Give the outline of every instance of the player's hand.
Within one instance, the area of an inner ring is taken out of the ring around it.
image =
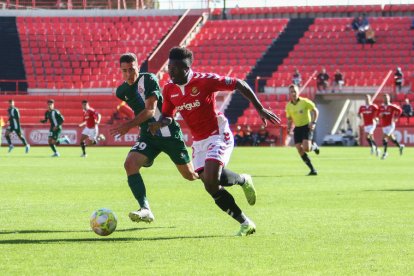
[[[311,124],[310,122],[308,126],[311,131],[313,131],[315,129],[315,125],[317,124],[315,124],[311,122]]]
[[[110,129],[110,134],[113,136],[122,136],[126,134],[130,130],[130,126],[126,123],[127,124],[122,124],[113,128]]]
[[[268,109],[262,108],[264,109],[258,110],[258,111],[261,118],[264,124],[264,126],[267,126],[267,121],[271,122],[273,124],[280,124],[281,122],[281,120],[279,116],[278,116]]]
[[[158,121],[156,122],[149,122],[148,125],[148,129],[152,135],[156,135],[157,131],[162,127],[162,122]]]
[[[46,123],[46,120],[40,120],[41,123]]]
[[[58,130],[58,127],[56,125],[53,129],[54,131]]]

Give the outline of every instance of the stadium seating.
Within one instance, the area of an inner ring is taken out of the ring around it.
[[[244,79],[271,43],[284,29],[288,21],[287,19],[262,19],[260,20],[220,20],[208,21],[188,46],[194,53],[194,59],[193,69],[202,72],[213,72],[222,75],[230,75],[242,79]],[[162,83],[165,83],[168,79],[168,74],[165,74]]]
[[[267,86],[285,86],[291,82],[294,68],[298,68],[302,75],[302,79],[307,79],[311,73],[323,67],[327,68],[327,72],[332,78],[336,69],[340,69],[345,76],[346,86],[379,86],[389,70],[394,70],[397,66],[401,67],[406,76],[410,76],[414,69],[413,63],[414,57],[412,47],[412,33],[410,29],[411,17],[373,17],[368,19],[376,34],[377,43],[372,48],[368,45],[362,46],[356,43],[355,33],[348,27],[353,18],[317,18],[313,24],[283,63],[267,82]]]
[[[351,14],[366,13],[369,15],[381,15],[382,11],[383,11],[381,5],[350,5],[346,6],[336,5],[329,6],[291,6],[269,7],[254,7],[234,8],[230,9],[229,13],[232,18],[242,19],[253,18],[289,17],[305,15],[314,17],[316,16],[320,17],[331,16],[336,16],[344,14]]]
[[[140,63],[145,61],[154,48],[174,24],[178,18],[177,16],[142,16],[140,17],[18,17],[17,22],[20,38],[26,74],[29,88],[66,89],[97,88],[115,88],[120,77],[119,66],[119,55],[126,52],[135,52]]]
[[[45,111],[47,110],[47,100],[51,98],[55,100],[55,108],[59,110],[65,117],[65,124],[77,124],[81,123],[83,119],[83,115],[81,101],[87,99],[92,107],[96,109],[102,116],[101,123],[103,124],[107,124],[116,110],[116,107],[119,102],[113,95],[70,96],[64,95],[55,95],[51,96],[45,95],[40,96],[34,95],[0,95],[0,116],[7,120],[8,116],[7,117],[8,101],[10,99],[14,99],[16,107],[19,109],[21,117],[21,125],[34,124],[39,124],[39,121],[44,118]]]

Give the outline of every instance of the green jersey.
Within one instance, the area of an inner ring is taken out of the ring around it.
[[[9,121],[9,125],[11,129],[20,129],[20,115],[19,110],[15,107],[9,107],[8,111]]]
[[[144,122],[140,126],[140,136],[146,136],[151,135],[148,129],[148,123],[157,121],[161,116],[163,99],[157,79],[155,75],[150,73],[140,73],[137,80],[134,84],[130,85],[126,82],[119,86],[116,91],[116,95],[120,100],[125,101],[134,112],[136,116],[145,109],[145,100],[152,96],[156,96],[157,100],[157,106],[154,117],[151,118]],[[181,138],[182,136],[181,130],[179,125],[174,119],[173,122],[168,126],[161,128],[156,135],[160,137],[172,137]]]
[[[57,127],[61,127],[64,121],[64,118],[62,114],[56,109],[52,109],[54,110],[47,110],[45,113],[45,119],[42,121],[47,123],[48,119],[51,125],[51,128]]]

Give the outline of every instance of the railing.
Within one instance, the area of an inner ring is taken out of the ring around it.
[[[375,101],[376,97],[382,92],[384,93],[388,93],[392,94],[394,92],[395,95],[395,90],[393,89],[391,85],[386,85],[389,84],[390,78],[392,74],[392,73],[391,69],[387,74],[379,88],[377,90],[372,97],[372,101]]]

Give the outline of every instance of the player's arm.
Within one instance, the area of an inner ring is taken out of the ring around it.
[[[95,120],[96,124],[100,124],[101,119],[102,117],[100,113],[97,113],[97,119]]]
[[[44,117],[44,119],[39,121],[42,123],[46,123],[48,120],[48,111],[46,111]]]
[[[319,114],[319,110],[315,107],[313,107],[315,108],[310,111],[311,118],[311,122],[309,124],[309,128],[312,130],[314,130],[318,119]]]
[[[279,117],[269,110],[264,108],[250,87],[245,81],[238,79],[236,81],[236,89],[246,98],[251,102],[259,114],[265,126],[267,125],[267,120],[271,122],[273,124],[280,124],[281,121]]]
[[[154,117],[156,108],[157,106],[157,98],[154,94],[145,100],[145,107],[140,113],[135,116],[135,118],[110,130],[111,135],[115,136],[119,135],[121,136],[125,134],[132,128],[140,126],[142,123],[153,117]]]
[[[162,114],[159,120],[155,122],[150,122],[149,125],[149,130],[153,136],[154,135],[155,135],[160,128],[170,125],[173,121],[174,112],[175,108],[174,104],[172,103],[167,95],[167,94],[164,88],[164,99],[162,107]]]
[[[80,127],[84,126],[86,123],[84,120],[83,122],[78,125]]]

